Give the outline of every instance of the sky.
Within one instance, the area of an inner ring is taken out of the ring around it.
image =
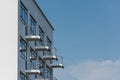
[[[120,4],[120,0],[39,0],[39,4],[42,10],[48,19],[55,29],[54,34],[54,44],[57,49],[58,49],[57,54],[63,56],[64,60],[65,69],[55,69],[55,76],[57,76],[58,80],[120,80]]]

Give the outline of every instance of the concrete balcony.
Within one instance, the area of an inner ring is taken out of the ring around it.
[[[50,64],[50,67],[53,68],[64,68],[64,65],[62,64]]]
[[[47,46],[38,46],[34,48],[36,49],[34,50],[39,51],[50,51],[50,48]]]
[[[43,56],[43,59],[46,60],[58,60],[57,56],[53,55],[49,56]]]
[[[25,70],[25,73],[28,74],[40,74],[41,73],[40,70]]]
[[[36,33],[36,26],[26,26],[26,36],[25,37],[26,41],[35,41],[40,40],[40,36],[37,34]]]
[[[40,36],[34,35],[27,35],[29,36],[25,36],[25,40],[28,41],[36,41],[40,40]]]

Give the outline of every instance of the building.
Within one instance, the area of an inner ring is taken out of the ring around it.
[[[20,0],[18,6],[19,4],[18,19],[18,77],[19,79],[17,80],[36,80],[34,79],[41,80],[45,79],[49,80],[53,80],[57,79],[53,76],[53,68],[62,68],[64,67],[63,64],[59,63],[57,64],[53,62],[57,61],[56,62],[62,57],[58,57],[55,53],[56,53],[56,49],[54,48],[53,41],[53,33],[54,29],[39,7],[35,0]]]
[[[54,68],[64,68],[64,67],[62,63],[62,57],[55,54],[56,52],[56,48],[54,47],[53,40],[53,33],[54,29],[38,5],[35,0],[13,0],[11,1],[0,1],[0,8],[5,7],[5,9],[3,11],[1,8],[1,15],[6,15],[6,17],[2,17],[0,20],[2,22],[4,22],[0,24],[5,27],[1,31],[0,29],[1,35],[2,36],[3,36],[2,40],[0,41],[2,45],[1,44],[0,48],[4,50],[1,51],[4,53],[0,60],[2,65],[3,65],[1,68],[2,76],[0,79],[3,79],[8,80],[6,79],[15,80],[54,80],[58,79],[54,76]],[[5,32],[4,37],[2,34],[5,29],[6,33]],[[4,60],[4,63],[2,63],[2,60]],[[5,23],[7,22],[8,24]],[[9,62],[9,66],[8,64]]]

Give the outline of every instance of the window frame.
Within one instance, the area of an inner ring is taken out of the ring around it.
[[[44,39],[45,33],[41,27],[39,25],[39,36]]]
[[[48,47],[52,47],[52,42],[47,36],[46,38],[46,44]]]
[[[27,76],[22,72],[20,70],[20,80],[26,80]]]
[[[41,72],[44,72],[44,69],[45,63],[41,58],[40,56],[39,58],[39,68]],[[42,76],[44,76],[44,74],[39,74]]]
[[[27,44],[25,40],[20,36],[20,45],[19,45],[22,49],[26,49],[24,50],[20,50],[20,54],[19,54],[22,59],[26,61],[27,48]]]
[[[30,24],[29,31],[30,29],[30,34],[35,35],[36,35],[36,31],[37,21],[32,17],[34,16],[30,15]]]
[[[44,41],[45,33],[41,27],[39,25],[39,35],[41,38],[40,42],[39,40],[39,45],[42,46],[44,46]]]
[[[20,3],[20,15],[21,21],[24,25],[28,25],[27,24],[28,19],[27,21],[28,18],[28,11],[24,4],[21,2]]]
[[[31,47],[30,49],[30,57],[33,58],[37,58],[37,54]]]
[[[51,71],[52,71],[47,65],[45,71],[45,75],[48,79],[49,78],[51,77]]]

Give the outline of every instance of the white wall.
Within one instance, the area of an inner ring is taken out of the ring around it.
[[[16,0],[0,0],[0,80],[17,80],[17,14],[18,8],[17,10],[18,1]]]

